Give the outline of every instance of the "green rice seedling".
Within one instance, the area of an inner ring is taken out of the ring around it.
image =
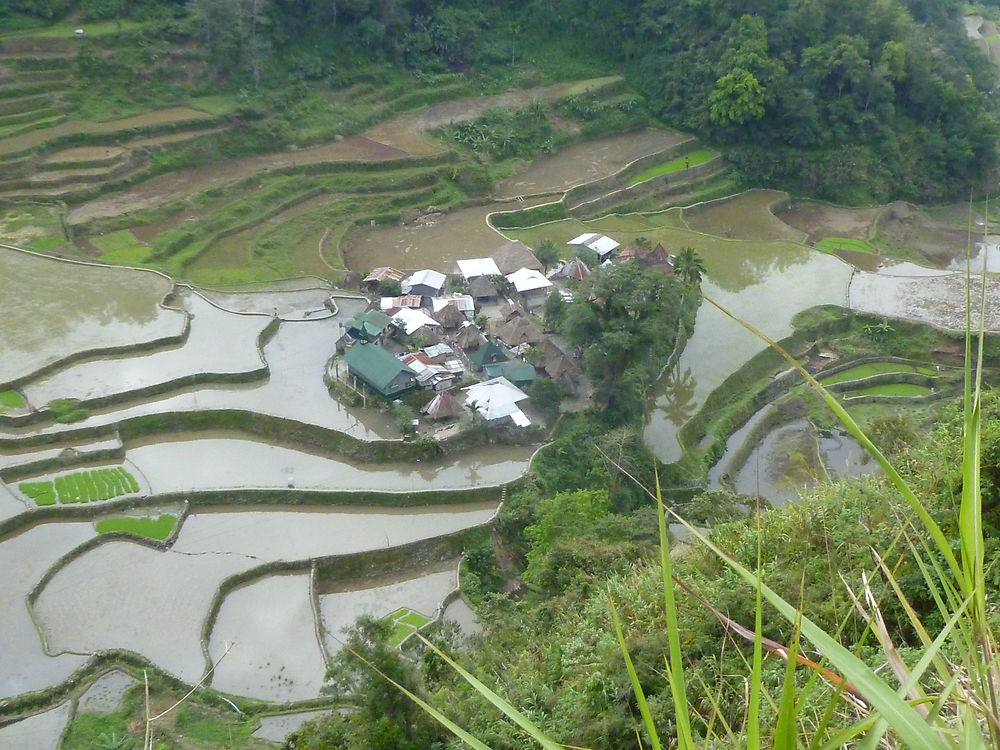
[[[127,483],[127,492],[138,493],[140,490],[140,486],[138,482],[132,474],[123,468],[119,469]]]
[[[72,502],[68,482],[65,476],[61,476],[54,479],[54,483],[59,503],[65,503]]]
[[[41,482],[25,482],[20,484],[19,488],[22,492],[39,506],[51,505],[56,502],[55,492],[53,482],[49,481]]]

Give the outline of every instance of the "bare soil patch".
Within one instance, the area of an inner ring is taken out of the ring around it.
[[[793,200],[789,207],[775,211],[775,215],[786,224],[805,233],[809,242],[814,243],[828,237],[842,237],[866,240],[874,233],[874,224],[883,209],[882,207],[866,208],[848,208],[807,200]]]
[[[898,201],[887,207],[876,222],[876,246],[897,251],[890,254],[906,257],[908,251],[915,251],[935,265],[945,267],[965,252],[968,239],[967,229],[951,226],[934,220],[912,205]],[[982,241],[982,236],[973,234],[973,242]]]

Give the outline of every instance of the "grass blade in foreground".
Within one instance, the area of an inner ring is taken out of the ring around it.
[[[612,601],[610,605],[615,630],[640,712],[644,724],[652,746],[656,750],[660,750],[662,746],[643,691],[627,647],[617,610]]]

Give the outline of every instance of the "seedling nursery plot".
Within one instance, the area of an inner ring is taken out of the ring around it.
[[[19,490],[39,506],[61,503],[77,503],[102,501],[140,492],[140,487],[134,476],[127,470],[122,467],[110,467],[78,472],[59,476],[51,480],[35,482],[23,482],[19,484]]]

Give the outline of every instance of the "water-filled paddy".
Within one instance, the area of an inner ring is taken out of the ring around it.
[[[495,512],[495,504],[478,504],[417,509],[356,509],[225,511],[190,514],[171,549],[166,551],[127,541],[110,541],[93,548],[61,568],[42,589],[35,603],[35,612],[52,652],[69,651],[88,653],[109,648],[125,648],[142,654],[184,680],[195,682],[206,668],[200,642],[202,624],[220,584],[229,576],[275,560],[305,560],[313,557],[348,554],[395,546],[451,533],[487,522]],[[237,672],[248,664],[237,662],[231,669]],[[308,607],[307,590],[303,590],[302,606]],[[37,643],[26,609],[23,614]],[[7,554],[7,543],[0,547],[0,555]],[[258,626],[265,630],[271,626],[262,621]],[[91,524],[81,524],[92,534]]]
[[[660,152],[687,140],[687,136],[674,132],[658,130],[645,130],[636,132],[616,134],[608,137],[570,145],[550,155],[536,160],[522,170],[500,182],[496,193],[497,197],[506,198],[567,190],[571,187],[613,175],[632,162],[642,157]]]
[[[246,373],[261,369],[265,364],[258,348],[258,338],[269,321],[269,317],[234,314],[221,310],[195,293],[182,294],[176,304],[191,316],[190,332],[183,345],[160,351],[86,362],[63,369],[25,386],[25,393],[33,403],[40,405],[58,398],[91,399],[126,393],[184,378],[202,375]]]
[[[730,253],[735,256],[743,249],[743,261],[752,273],[733,273],[742,264],[729,261],[729,253],[711,248],[700,251],[709,272],[701,288],[705,295],[773,338],[781,338],[792,333],[791,319],[800,311],[821,304],[845,304],[847,287],[851,274],[851,268],[835,258],[783,243],[754,246],[732,243]],[[677,440],[677,430],[700,409],[708,395],[752,356],[765,348],[765,344],[711,304],[704,302],[698,310],[694,332],[683,351],[674,374],[660,383],[645,429],[646,441],[660,460],[669,463],[681,458],[681,448]]]
[[[277,742],[283,742],[287,735],[298,729],[307,722],[329,713],[329,711],[317,710],[261,717],[260,722],[260,727],[254,732],[252,736]]]
[[[842,237],[866,240],[873,234],[875,222],[884,207],[864,208],[847,208],[809,200],[795,199],[785,208],[776,210],[775,215],[782,221],[792,227],[805,233],[809,242],[817,242],[826,237]]]
[[[351,586],[338,591],[320,592],[319,603],[325,646],[331,656],[340,650],[345,628],[351,627],[359,616],[367,614],[379,619],[401,608],[409,608],[433,619],[447,595],[457,588],[456,572],[459,561],[453,560],[420,570],[404,571],[387,579],[356,582]]]
[[[132,270],[65,263],[0,247],[0,350],[5,354],[0,360],[0,383],[25,376],[38,369],[78,352],[147,342],[178,334],[183,330],[184,317],[181,312],[162,308],[158,305],[172,285],[169,280],[157,274]]]
[[[498,203],[460,209],[409,225],[395,225],[354,230],[345,239],[342,246],[343,257],[348,268],[359,271],[381,266],[392,266],[405,270],[418,270],[424,268],[436,268],[449,273],[458,259],[489,255],[508,240],[487,224],[487,217],[490,213],[529,207],[551,201],[551,198],[536,198],[514,203]]]
[[[72,714],[72,704],[67,701],[52,709],[30,716],[15,723],[0,728],[0,747],[27,750],[58,750],[61,735],[68,723]]]
[[[222,659],[212,677],[212,687],[226,692],[276,702],[304,700],[317,697],[324,681],[325,663],[318,639],[315,620],[310,602],[310,576],[306,574],[267,576],[227,594],[220,609],[209,640],[209,652],[214,662]],[[230,652],[222,658],[229,646]]]
[[[964,273],[938,272],[909,266],[902,269],[887,268],[875,273],[857,272],[851,280],[849,292],[849,306],[854,310],[887,317],[905,318],[954,330],[963,330],[965,326],[965,310],[966,278]],[[994,276],[987,276],[986,329],[990,331],[1000,330],[1000,279]],[[979,294],[980,282],[978,277],[973,280],[974,296]],[[974,325],[978,322],[975,314]]]
[[[167,442],[161,441],[129,449],[127,456],[145,478],[154,494],[233,488],[286,488],[290,485],[302,490],[371,490],[393,492],[404,492],[422,489],[449,490],[501,484],[516,479],[526,470],[533,449],[519,447],[485,448],[469,454],[443,460],[419,462],[354,463],[249,439],[225,438],[192,438]]]
[[[741,494],[764,497],[776,505],[783,505],[798,498],[801,489],[812,485],[824,474],[818,451],[818,447],[810,423],[805,420],[796,420],[780,426],[769,432],[750,454],[745,463],[734,476],[733,483],[734,489]]]
[[[62,681],[85,662],[85,657],[70,654],[53,657],[46,654],[37,630],[29,614],[27,597],[31,589],[56,560],[95,534],[92,524],[88,522],[46,524],[33,527],[0,542],[0,600],[5,603],[0,612],[0,698],[40,689]]]
[[[751,190],[735,196],[697,205],[683,210],[684,221],[693,230],[717,236],[747,240],[787,240],[799,243],[805,239],[804,233],[791,227],[772,214],[772,208],[788,200],[788,195],[784,192],[768,190]]]
[[[77,704],[77,712],[104,713],[110,713],[116,710],[128,689],[138,683],[135,679],[121,670],[114,669],[100,676],[80,697]]]

